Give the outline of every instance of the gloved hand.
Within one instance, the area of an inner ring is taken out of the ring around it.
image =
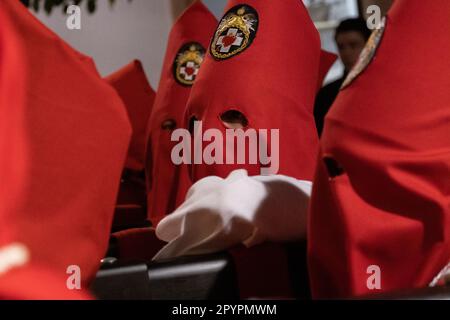
[[[246,170],[236,170],[225,179],[213,176],[202,179],[192,186],[187,195],[184,203],[173,213],[169,215],[160,222],[156,230],[156,235],[162,240],[169,243],[153,258],[157,260],[187,255],[206,254],[221,251],[241,243],[249,247],[268,241],[273,242],[287,242],[303,239],[306,234],[306,218],[312,183],[284,176],[265,176],[249,177]]]

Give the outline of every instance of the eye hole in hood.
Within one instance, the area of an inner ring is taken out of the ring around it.
[[[161,125],[161,129],[164,130],[171,131],[175,130],[177,125],[176,126],[176,121],[172,119],[166,119],[168,120],[163,121]]]
[[[242,129],[247,127],[249,123],[245,115],[239,111],[237,110],[228,110],[220,115],[220,118],[225,127],[229,129]]]

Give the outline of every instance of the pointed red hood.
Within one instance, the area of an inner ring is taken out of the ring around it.
[[[181,15],[174,25],[170,34],[158,90],[149,126],[149,137],[147,149],[148,156],[147,165],[147,174],[149,181],[148,207],[150,220],[156,225],[158,221],[175,209],[177,202],[177,197],[182,200],[190,184],[186,169],[173,163],[171,156],[172,149],[176,144],[170,140],[174,129],[184,128],[183,117],[187,101],[201,65],[213,31],[217,24],[217,20],[201,1],[196,1]]]
[[[133,133],[128,152],[128,155],[125,167],[133,170],[140,171],[144,169],[145,161],[146,134],[147,126],[155,97],[155,93],[148,81],[144,70],[140,61],[134,60],[119,70],[107,77],[106,80],[114,87],[124,103],[132,126]]]
[[[222,20],[217,28],[202,70],[192,91],[185,120],[187,124],[195,119],[202,121],[204,131],[211,129],[218,129],[226,139],[225,127],[220,117],[241,121],[247,133],[252,129],[259,130],[279,130],[279,169],[277,173],[312,181],[315,165],[315,160],[318,148],[318,138],[313,115],[313,104],[318,87],[331,63],[330,56],[324,54],[321,68],[321,47],[319,35],[302,2],[297,0],[269,1],[250,0],[246,1],[230,0]],[[251,175],[259,175],[263,166],[255,163],[249,164],[249,145],[236,147],[227,146],[224,140],[223,145],[223,163],[226,163],[225,158],[234,151],[235,155],[234,164],[192,165],[192,176],[194,181],[210,175],[225,177],[233,170],[240,168],[246,168]],[[237,164],[236,154],[240,151],[246,154],[246,164]],[[274,142],[268,138],[268,152],[274,151]],[[204,142],[202,150],[205,150],[209,143]]]
[[[1,32],[0,115],[0,248],[14,243],[20,243],[27,247],[30,254],[29,264],[39,266],[62,276],[65,283],[67,267],[74,265],[80,267],[83,289],[95,274],[107,247],[117,191],[130,136],[130,128],[125,109],[116,93],[89,67],[80,59],[80,55],[35,19],[18,0],[2,0],[0,4],[2,16],[2,27],[8,25],[9,32]],[[13,55],[16,50],[19,54]]]
[[[450,2],[446,0],[429,1],[426,5],[420,0],[397,0],[388,15],[384,28],[375,32],[350,75],[326,119],[321,145],[321,154],[312,200],[309,230],[309,260],[313,295],[318,298],[350,296],[417,287],[426,287],[450,260],[450,208],[449,203],[450,177],[450,61],[450,18]],[[369,286],[375,286],[377,273],[380,280],[380,290],[370,290]]]

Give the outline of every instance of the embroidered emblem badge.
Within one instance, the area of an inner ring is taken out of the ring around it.
[[[232,57],[246,50],[252,43],[256,36],[259,24],[258,12],[250,6],[243,4],[231,8],[224,16],[219,24],[213,39],[210,50],[213,57],[217,60],[224,60]]]
[[[177,55],[174,62],[174,76],[177,82],[182,85],[187,86],[192,86],[197,76],[204,58],[206,50],[204,48],[201,44],[195,42],[191,42],[186,44],[182,46]]]

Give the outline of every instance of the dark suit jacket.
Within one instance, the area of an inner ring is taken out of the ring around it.
[[[319,136],[321,136],[324,124],[324,119],[329,110],[336,98],[345,79],[345,75],[343,77],[325,86],[321,89],[317,95],[315,103],[314,114],[316,125],[318,132]]]

